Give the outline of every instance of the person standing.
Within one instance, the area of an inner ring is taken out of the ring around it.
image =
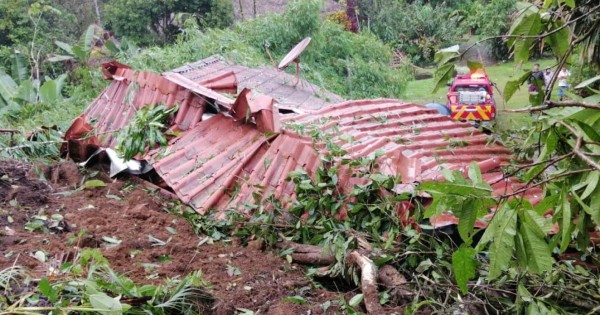
[[[546,86],[545,85],[544,73],[539,69],[539,64],[535,63],[537,64],[534,64],[533,70],[528,80],[529,85],[529,89],[528,90],[530,94],[535,94],[539,93],[538,86],[538,84],[542,86]]]
[[[549,87],[551,79],[554,74],[554,73],[551,68],[546,68],[543,73],[545,85],[546,92],[547,90],[548,92],[550,87]]]
[[[566,95],[565,91],[569,86],[568,82],[568,78],[571,74],[569,70],[565,67],[564,67],[559,71],[558,78],[558,94],[560,101],[562,101]]]

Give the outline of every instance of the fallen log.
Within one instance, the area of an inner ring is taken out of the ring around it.
[[[348,256],[348,262],[351,264],[356,264],[361,270],[361,290],[363,294],[364,302],[368,314],[384,314],[383,309],[379,301],[377,281],[377,268],[371,259],[361,254],[357,251],[353,251]]]
[[[311,265],[329,265],[335,263],[337,258],[327,250],[321,247],[312,245],[300,244],[292,242],[283,242],[277,244],[277,247],[282,248],[292,249],[294,251],[291,255],[292,261],[297,263]]]
[[[395,300],[399,304],[403,304],[410,301],[414,297],[415,293],[407,289],[406,286],[407,280],[397,269],[390,265],[385,265],[380,267],[378,273],[379,279],[381,284],[390,290],[390,294]]]

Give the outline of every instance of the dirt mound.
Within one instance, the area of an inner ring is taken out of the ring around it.
[[[301,267],[290,264],[273,254],[232,244],[211,244],[203,242],[184,218],[167,213],[159,199],[140,186],[126,180],[113,180],[107,177],[105,172],[85,171],[83,175],[75,163],[67,162],[48,168],[13,162],[0,162],[0,269],[15,265],[26,266],[37,278],[48,275],[50,261],[59,264],[73,258],[81,248],[98,248],[109,261],[114,269],[140,283],[157,283],[166,278],[183,277],[194,270],[201,270],[204,279],[211,283],[210,292],[215,299],[213,314],[234,314],[237,308],[245,308],[265,314],[323,314],[322,303],[339,300],[338,294],[317,288],[307,280]],[[302,296],[306,304],[289,303],[284,300],[292,296]],[[44,264],[33,255],[40,250],[48,261]],[[327,313],[335,313],[335,308],[331,307]]]
[[[0,202],[7,203],[27,205],[36,207],[44,204],[48,202],[48,195],[51,189],[47,184],[31,178],[35,177],[37,168],[33,168],[27,164],[15,162],[0,161]]]

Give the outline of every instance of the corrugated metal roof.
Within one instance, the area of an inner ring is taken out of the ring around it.
[[[127,125],[137,110],[147,105],[163,104],[168,107],[178,105],[179,109],[172,123],[174,129],[185,130],[192,127],[201,120],[206,105],[210,98],[190,91],[185,87],[172,82],[157,74],[143,71],[137,72],[125,66],[116,66],[112,64],[105,64],[105,72],[112,80],[111,84],[91,103],[85,111],[83,117],[94,127],[94,133],[102,146],[109,147],[114,147],[117,132]],[[220,98],[223,96],[208,89],[216,97]]]
[[[272,196],[287,206],[294,198],[294,184],[285,180],[290,172],[299,168],[312,175],[321,160],[310,135],[318,131],[317,147],[322,146],[325,139],[332,141],[347,151],[347,158],[363,157],[380,150],[385,154],[380,158],[381,172],[393,175],[401,175],[402,184],[395,188],[397,192],[414,189],[413,182],[442,180],[441,171],[445,169],[466,171],[471,162],[478,163],[486,181],[492,185],[496,196],[513,193],[524,186],[515,178],[505,179],[500,167],[508,164],[511,159],[510,151],[467,123],[458,122],[425,107],[391,99],[349,101],[326,107],[314,112],[282,119],[280,129],[279,113],[275,110],[273,98],[244,89],[234,101],[215,91],[191,81],[199,80],[219,91],[227,91],[234,85],[230,74],[219,71],[230,71],[251,77],[243,67],[233,66],[218,59],[209,59],[192,66],[177,69],[166,77],[146,72],[136,72],[118,64],[111,64],[104,73],[114,81],[88,108],[74,124],[66,136],[71,144],[76,136],[86,134],[93,125],[97,139],[80,141],[81,145],[90,144],[114,147],[114,132],[127,124],[137,109],[148,104],[162,103],[169,107],[180,103],[180,108],[170,120],[171,129],[184,131],[169,142],[168,146],[151,151],[146,157],[164,181],[181,199],[202,213],[215,209],[222,215],[227,208],[247,212],[246,204]],[[201,120],[209,100],[229,108],[228,113],[220,113],[207,120]],[[449,212],[432,220],[433,224],[439,226],[456,223],[457,219]],[[523,194],[534,205],[542,198],[542,190],[533,187]],[[356,183],[356,179],[345,173],[340,176],[339,187],[348,189]],[[484,218],[476,223],[482,228],[487,224]],[[260,77],[264,72],[251,73]],[[310,97],[303,101],[310,102]]]
[[[334,105],[317,112],[282,120],[283,129],[319,130],[323,137],[330,139],[348,152],[348,157],[361,157],[381,150],[385,153],[382,158],[383,172],[394,175],[401,175],[403,185],[416,182],[444,180],[441,171],[445,169],[462,171],[465,175],[471,162],[477,163],[481,170],[484,180],[492,185],[494,197],[513,193],[524,187],[515,177],[505,178],[500,166],[507,166],[511,159],[511,151],[494,142],[492,138],[467,123],[458,122],[431,109],[397,100],[385,99],[376,100],[350,101]],[[534,204],[538,203],[543,196],[540,188],[531,188],[524,193],[524,197]],[[443,216],[431,221],[436,225],[440,226],[458,222],[454,216]],[[398,190],[412,189],[410,186],[401,185]],[[477,225],[486,226],[485,221],[480,221]]]
[[[256,92],[273,97],[277,102],[280,108],[297,110],[295,111],[308,112],[318,110],[332,104],[342,102],[342,98],[315,85],[303,80],[296,86],[291,86],[296,79],[294,76],[282,71],[279,71],[273,67],[250,68],[243,66],[227,62],[218,56],[213,56],[169,71],[163,74],[168,77],[177,74],[201,85],[207,86],[207,83],[213,81],[217,78],[227,77],[228,73],[233,72],[237,80],[238,93],[247,88],[251,89]]]

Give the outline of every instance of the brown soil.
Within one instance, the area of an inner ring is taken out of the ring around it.
[[[40,166],[34,167],[22,163],[0,161],[0,269],[15,265],[27,266],[35,277],[41,278],[48,274],[48,263],[42,263],[33,256],[36,251],[43,251],[48,259],[59,264],[72,258],[81,248],[99,248],[115,270],[140,283],[157,283],[166,278],[183,277],[194,270],[201,270],[203,278],[211,284],[210,293],[215,297],[214,314],[233,314],[237,308],[246,308],[262,314],[323,314],[322,302],[333,301],[327,313],[337,313],[335,305],[341,294],[317,288],[306,277],[302,267],[289,263],[272,253],[233,244],[200,244],[201,236],[196,235],[187,221],[164,210],[158,197],[148,193],[142,186],[135,185],[126,180],[112,180],[99,171],[95,177],[108,184],[104,187],[77,189],[89,177],[84,177],[77,166],[71,162],[64,162],[51,168]],[[41,220],[43,225],[32,231],[25,229],[26,224],[36,221],[35,215],[46,215],[48,219],[53,214],[60,214],[64,219],[59,221]],[[282,299],[297,295],[303,297],[308,303],[302,304],[287,302]],[[107,237],[119,240],[120,244],[111,244]],[[86,169],[88,176],[95,172]],[[161,240],[167,244],[158,245]]]

